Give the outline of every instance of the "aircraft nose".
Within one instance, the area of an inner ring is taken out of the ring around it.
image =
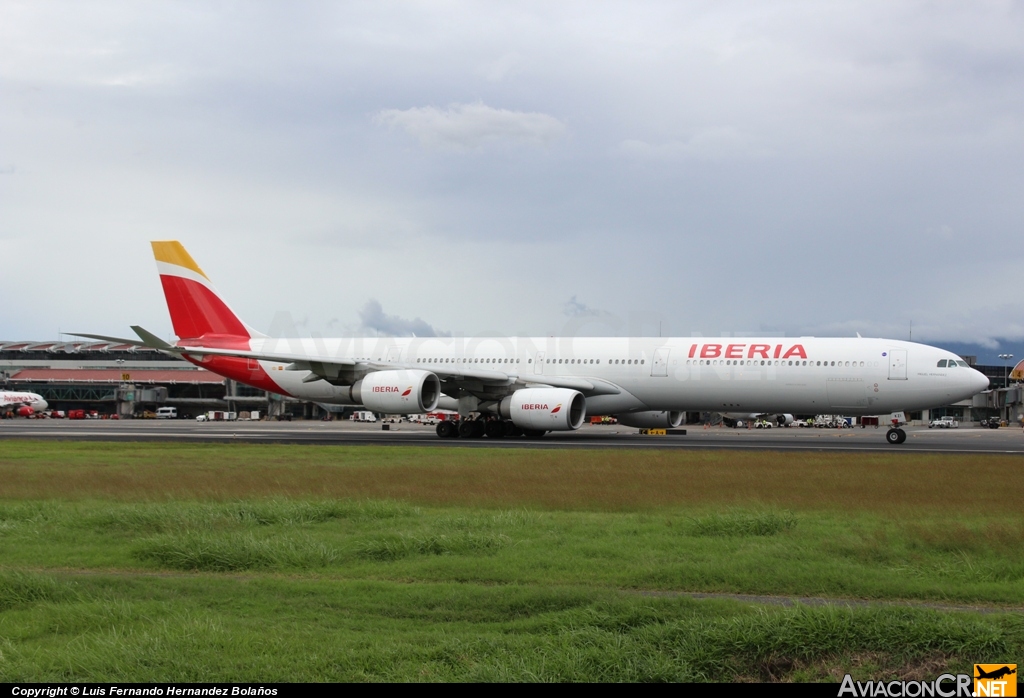
[[[972,368],[971,384],[975,393],[988,389],[990,384],[989,378],[980,372]]]

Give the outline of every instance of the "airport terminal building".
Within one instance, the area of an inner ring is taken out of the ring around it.
[[[106,342],[54,342],[0,341],[0,388],[38,393],[56,410],[84,410],[126,418],[154,413],[160,407],[176,406],[179,416],[192,416],[215,410],[236,412],[257,411],[264,416],[318,417],[322,411],[318,407],[247,386],[151,349]]]
[[[82,409],[127,418],[155,413],[159,407],[176,407],[180,416],[192,416],[215,410],[236,412],[255,411],[268,417],[322,418],[327,413],[324,407],[266,392],[223,377],[152,349],[100,341],[44,342],[22,341],[0,341],[0,388],[38,393],[56,410]],[[976,365],[973,356],[964,360],[990,378],[991,389],[961,402],[907,415],[911,422],[926,423],[936,417],[951,416],[962,423],[970,423],[998,416],[1012,423],[1017,422],[1024,411],[1022,384],[1014,381],[1020,375],[1008,372],[1007,367]]]

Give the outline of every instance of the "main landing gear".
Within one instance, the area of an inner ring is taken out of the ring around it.
[[[907,438],[907,435],[905,431],[899,428],[893,427],[888,430],[886,434],[886,439],[888,443],[895,445],[901,444],[905,442]]]
[[[437,435],[442,438],[480,438],[486,436],[490,438],[523,437],[530,438],[541,438],[546,432],[542,430],[525,430],[518,427],[510,420],[488,419],[464,419],[462,420],[446,420],[439,422],[436,428]]]

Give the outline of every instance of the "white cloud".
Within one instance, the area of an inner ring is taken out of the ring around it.
[[[388,109],[380,111],[375,120],[392,128],[400,128],[419,140],[423,147],[458,150],[476,150],[493,143],[521,143],[540,146],[545,146],[563,136],[567,129],[561,121],[547,114],[499,109],[478,102],[471,104],[454,104],[443,110],[433,107],[416,107],[404,110]]]
[[[768,149],[757,144],[753,138],[732,127],[717,127],[701,131],[684,141],[674,140],[654,145],[641,140],[626,140],[619,144],[618,150],[620,154],[631,159],[644,160],[670,160],[691,159],[711,161],[732,159],[765,157],[771,154]]]

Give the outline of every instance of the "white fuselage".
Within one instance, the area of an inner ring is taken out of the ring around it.
[[[25,406],[32,408],[33,411],[38,412],[47,409],[48,404],[40,395],[29,392],[7,391],[0,391],[0,410],[16,409]]]
[[[508,374],[509,388],[526,384],[542,385],[559,377],[607,381],[619,392],[587,396],[586,413],[591,416],[650,410],[749,412],[881,414],[899,410],[919,410],[961,401],[988,387],[988,379],[946,350],[906,341],[862,338],[637,338],[477,337],[447,338],[251,339],[252,351],[300,353],[334,358],[397,364],[405,368],[452,371],[494,371]],[[348,388],[309,378],[309,371],[288,370],[288,364],[260,361],[260,366],[283,393],[302,399],[335,404],[351,404]]]

